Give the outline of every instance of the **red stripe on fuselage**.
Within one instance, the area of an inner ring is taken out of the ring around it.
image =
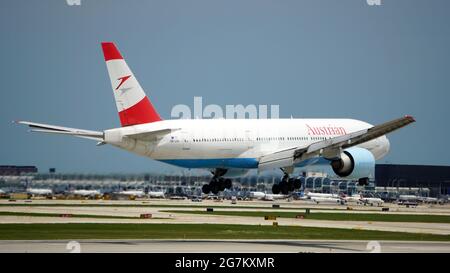
[[[110,42],[103,42],[101,43],[105,61],[107,61],[117,59],[123,59],[123,58],[119,51],[116,47],[114,43]]]
[[[119,112],[119,116],[121,123],[122,127],[127,126],[149,123],[162,120],[156,111],[152,104],[149,100],[148,97],[144,97],[141,101],[129,108]]]

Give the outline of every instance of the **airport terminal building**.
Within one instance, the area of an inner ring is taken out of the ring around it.
[[[376,182],[376,187],[383,187],[398,188],[402,187],[419,188],[426,188],[430,189],[430,196],[450,195],[450,166],[413,165],[383,164],[377,164],[375,172]]]
[[[26,174],[34,174],[38,173],[38,169],[34,166],[24,166],[6,165],[1,165],[0,168],[0,176],[16,176]]]

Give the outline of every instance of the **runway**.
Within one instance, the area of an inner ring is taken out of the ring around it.
[[[194,253],[199,252],[222,253],[235,252],[282,253],[297,253],[301,252],[318,253],[366,253],[370,252],[381,253],[450,253],[450,242],[423,242],[389,241],[342,241],[300,240],[81,240],[77,241],[55,240],[48,241],[0,241],[0,252],[17,253],[37,252],[42,253],[67,253],[72,251],[89,253],[98,252],[106,253],[115,252],[122,252],[135,253],[139,252],[152,253]]]

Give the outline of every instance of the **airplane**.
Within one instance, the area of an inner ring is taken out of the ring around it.
[[[260,200],[265,201],[272,201],[281,199],[285,199],[289,196],[282,194],[272,194],[268,193],[263,196],[265,197],[260,198]]]
[[[346,203],[349,199],[350,200],[346,195],[342,194],[341,194],[319,193],[309,192],[305,195],[307,199],[313,199],[317,201],[326,202]]]
[[[74,195],[84,196],[88,196],[92,197],[101,195],[100,191],[96,190],[86,190],[83,189],[79,190],[75,190],[68,192]]]
[[[266,170],[280,169],[283,173],[281,182],[273,185],[272,190],[274,194],[286,194],[300,188],[299,180],[289,177],[294,173],[294,169],[314,165],[330,165],[335,174],[345,179],[358,180],[359,185],[367,185],[375,166],[375,161],[385,156],[389,151],[390,143],[385,135],[414,122],[414,118],[408,115],[375,126],[363,121],[352,119],[193,119],[163,120],[154,107],[114,43],[105,41],[101,44],[119,116],[121,127],[99,131],[86,130],[25,121],[16,121],[16,123],[30,126],[30,131],[66,135],[95,140],[99,146],[106,144],[146,157],[180,167],[207,169],[213,174],[210,182],[202,187],[203,194],[211,193],[216,194],[232,187],[232,182],[230,178],[247,174],[251,169],[256,169],[259,173]]]
[[[287,196],[282,194],[270,194],[262,192],[250,192],[249,196],[252,198],[258,199],[266,201],[273,201],[276,199],[282,199],[287,198]]]
[[[438,198],[428,197],[423,197],[419,198],[420,201],[426,203],[430,203],[435,204],[439,202],[439,199]]]
[[[364,204],[365,201],[368,205],[371,202],[378,202],[382,199],[378,199],[373,198],[369,200],[368,198],[364,198],[360,195],[348,195],[344,194],[338,195],[339,194],[317,193],[309,192],[305,194],[305,195],[307,199],[311,199],[313,201],[317,203],[331,203],[344,204],[350,202],[355,202],[363,204]],[[361,200],[364,199],[364,201]]]
[[[413,195],[399,195],[397,202],[398,205],[413,206],[418,206],[418,203],[423,200],[420,199],[423,199],[419,196]]]
[[[144,191],[142,190],[121,190],[123,191],[115,192],[115,194],[124,195],[132,197],[142,197],[146,195]]]
[[[345,200],[338,197],[322,197],[314,196],[309,199],[317,204],[322,203],[340,204],[345,204],[346,201]]]
[[[265,197],[267,199],[273,199],[271,200],[280,199],[284,199],[288,197],[287,195],[281,194],[273,194],[267,193]]]
[[[340,197],[346,201],[344,202],[358,202],[356,203],[360,202],[361,196],[359,195],[344,195]]]
[[[29,194],[34,195],[50,195],[54,192],[50,189],[43,189],[33,188],[29,188],[25,191]]]
[[[261,200],[266,201],[274,201],[275,199],[273,195],[274,194],[267,194],[262,198],[261,199]]]
[[[265,197],[266,195],[266,193],[262,192],[254,191],[249,193],[250,198],[261,199]]]
[[[364,206],[367,205],[373,206],[375,205],[379,206],[383,205],[384,201],[380,198],[369,197],[365,197],[361,196],[359,203],[363,204]]]
[[[152,198],[165,198],[165,195],[163,191],[149,191],[148,194],[149,197]]]
[[[415,201],[415,202],[419,201],[420,197],[415,195],[399,195],[398,200],[401,201]]]
[[[337,194],[321,193],[307,192],[305,195],[306,199],[314,202],[317,204],[322,203],[326,203],[343,204],[347,201]]]
[[[312,198],[316,197],[323,198],[339,198],[339,195],[335,194],[321,193],[320,193],[309,192],[305,194],[307,198],[311,199]]]

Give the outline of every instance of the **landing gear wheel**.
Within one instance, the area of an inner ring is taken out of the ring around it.
[[[232,187],[232,183],[230,179],[223,179],[225,178],[221,177],[227,173],[227,169],[218,168],[211,172],[213,176],[209,184],[210,190],[213,194],[217,195],[220,192],[226,190],[224,189],[229,189]]]
[[[223,178],[219,178],[217,184],[218,182],[219,190],[220,191],[224,191],[225,189],[225,182]]]
[[[226,179],[225,178],[224,183],[226,189],[231,189],[232,187],[232,181],[230,179]]]
[[[211,192],[211,188],[209,184],[206,184],[202,186],[202,192],[205,194],[209,194]]]
[[[215,180],[214,180],[209,184],[209,186],[210,184],[211,192],[216,195],[219,193],[220,189],[220,182]]]
[[[294,189],[300,189],[301,187],[301,180],[299,179],[294,179],[293,183],[292,181]]]
[[[272,193],[275,194],[279,194],[280,192],[280,188],[279,184],[274,184],[272,188]]]
[[[291,192],[295,190],[294,184],[294,180],[296,179],[291,178],[290,180],[289,178],[287,185],[289,186],[287,187],[289,192]]]
[[[279,183],[280,191],[283,195],[287,195],[289,192],[289,186],[287,182],[283,182],[283,181]]]

